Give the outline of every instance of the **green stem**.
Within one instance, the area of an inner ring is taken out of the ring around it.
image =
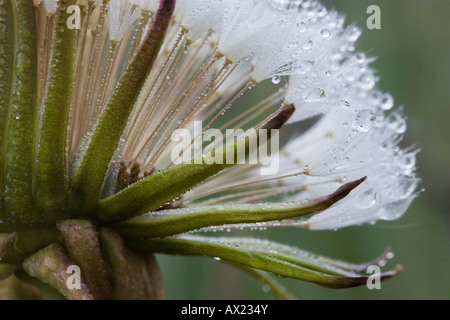
[[[66,197],[68,188],[67,177],[66,131],[71,104],[71,100],[73,88],[75,32],[67,27],[67,20],[69,16],[66,9],[75,2],[73,0],[60,1],[54,21],[54,32],[49,75],[43,107],[43,115],[40,136],[40,141],[37,160],[36,185],[36,197],[40,206],[51,209],[46,211],[58,212]]]
[[[126,126],[130,114],[147,77],[153,66],[162,44],[172,16],[175,5],[175,0],[161,0],[159,9],[156,14],[149,31],[141,46],[121,78],[116,88],[113,92],[103,112],[79,167],[74,178],[74,187],[81,192],[88,210],[94,206],[98,199],[105,175],[113,154],[117,147],[121,136]]]
[[[13,82],[11,103],[9,110],[6,139],[5,184],[5,190],[4,197],[7,220],[18,221],[22,223],[31,223],[37,219],[34,215],[32,207],[33,202],[32,197],[33,192],[32,185],[36,148],[37,108],[37,52],[35,15],[33,2],[28,0],[16,0],[16,35],[17,43],[16,60],[13,67],[15,75]]]

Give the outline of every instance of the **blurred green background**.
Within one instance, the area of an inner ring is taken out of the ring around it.
[[[418,173],[422,180],[420,187],[426,189],[415,201],[403,217],[394,222],[379,222],[375,225],[348,228],[336,231],[309,231],[297,229],[282,229],[262,231],[252,231],[252,235],[296,246],[320,254],[356,263],[368,261],[377,256],[389,245],[396,255],[385,268],[393,267],[398,263],[403,265],[404,269],[396,278],[381,283],[381,290],[370,290],[365,287],[335,290],[291,279],[280,279],[299,299],[450,299],[450,88],[450,0],[386,0],[382,1],[350,0],[329,0],[324,2],[328,8],[333,8],[346,15],[346,23],[356,23],[364,32],[357,45],[357,49],[379,58],[372,65],[381,79],[378,85],[380,89],[393,95],[397,106],[403,106],[408,125],[403,146],[413,145],[421,149],[417,161]],[[169,299],[274,299],[272,295],[264,291],[261,283],[247,273],[210,258],[175,257],[158,255]],[[381,30],[366,29],[367,6],[375,4],[381,8]]]

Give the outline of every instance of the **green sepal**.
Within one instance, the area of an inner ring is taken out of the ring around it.
[[[13,69],[15,58],[15,49],[14,36],[15,28],[13,20],[14,15],[13,13],[12,2],[8,0],[0,0],[0,84],[0,194],[3,194],[4,190],[4,182],[6,173],[5,168],[6,148],[7,122],[11,99],[11,90],[13,79]],[[4,219],[3,212],[3,198],[0,201],[0,219]]]
[[[42,107],[43,111],[36,170],[36,193],[37,205],[42,208],[42,212],[49,212],[61,219],[69,213],[61,212],[63,207],[67,207],[68,190],[67,145],[67,132],[68,119],[72,101],[74,73],[75,30],[67,28],[67,21],[70,15],[66,10],[70,5],[74,4],[75,0],[60,1],[54,19],[52,48],[49,74]]]
[[[19,222],[25,224],[30,224],[39,220],[33,209],[33,176],[36,152],[37,120],[37,47],[36,34],[35,9],[32,1],[26,0],[15,0],[14,20],[16,45],[15,43],[15,58],[13,66],[14,77],[13,77],[6,135],[1,139],[6,139],[6,153],[4,165],[4,200],[4,217],[3,222]]]
[[[366,284],[369,276],[339,268],[329,263],[323,262],[319,257],[293,247],[265,240],[261,240],[252,238],[210,237],[187,235],[181,235],[159,239],[146,239],[134,240],[128,244],[139,249],[168,254],[203,256],[209,256],[253,268],[273,273],[280,276],[293,278],[313,283],[330,288],[348,288]],[[383,280],[395,276],[400,269],[396,269],[380,274],[380,279]]]

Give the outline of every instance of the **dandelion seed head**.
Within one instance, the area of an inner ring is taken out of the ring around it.
[[[394,97],[377,89],[378,78],[370,65],[374,59],[355,49],[355,44],[362,31],[354,25],[344,27],[344,17],[333,10],[328,10],[318,1],[269,0],[249,1],[231,1],[179,0],[168,33],[156,62],[156,67],[149,75],[148,82],[138,100],[118,149],[111,162],[102,193],[105,197],[114,193],[118,176],[124,172],[130,173],[133,165],[138,164],[142,172],[131,181],[136,181],[153,172],[158,172],[172,166],[170,151],[174,144],[169,138],[178,129],[186,129],[194,139],[195,120],[213,124],[220,119],[229,126],[246,127],[256,124],[252,119],[263,118],[281,106],[293,104],[296,110],[289,120],[290,125],[303,128],[303,133],[291,139],[280,151],[279,160],[280,173],[269,179],[259,176],[259,165],[228,169],[192,189],[171,205],[197,206],[214,201],[230,203],[264,202],[268,199],[275,200],[302,201],[330,193],[343,183],[367,176],[367,180],[338,203],[307,220],[297,223],[312,229],[331,229],[401,216],[416,194],[419,179],[415,175],[415,151],[399,149],[397,145],[406,129],[406,123],[400,111],[394,107]],[[108,5],[108,31],[110,39],[117,42],[137,28],[146,29],[148,25],[135,25],[141,10],[152,12],[156,11],[156,1],[112,1]],[[253,106],[240,106],[241,96],[253,93],[265,79],[280,87],[275,93],[268,93]],[[78,132],[72,152],[72,165],[75,169],[88,143],[91,131],[86,128]],[[87,117],[75,114],[76,122]],[[275,186],[280,187],[276,193],[269,191]],[[235,117],[229,117],[238,110]]]

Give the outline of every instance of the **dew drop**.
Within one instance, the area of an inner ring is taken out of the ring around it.
[[[361,64],[365,62],[365,58],[366,59],[364,54],[362,53],[357,53],[356,56],[357,62]]]
[[[356,206],[358,206],[360,208],[368,209],[374,205],[379,197],[377,193],[373,190],[371,189],[367,191],[360,195],[356,201]]]
[[[267,293],[270,292],[270,286],[266,284],[262,286],[262,290]]]
[[[374,125],[376,120],[376,116],[371,110],[367,109],[360,110],[357,114],[355,121],[355,126],[359,131],[364,132],[368,132]]]
[[[414,154],[407,154],[404,159],[404,167],[408,172],[412,170],[415,166],[416,162],[416,159]]]
[[[361,34],[361,31],[356,27],[352,27],[348,32],[348,39],[353,42],[357,40]]]
[[[219,257],[213,257],[214,260],[219,261],[222,259]]]
[[[326,28],[324,29],[322,29],[321,32],[320,32],[323,38],[329,38],[331,34],[330,30]]]
[[[324,98],[325,98],[325,90],[321,88],[317,88],[313,90],[305,97],[306,102],[307,101],[315,101],[320,100]]]
[[[389,128],[396,132],[400,134],[405,132],[406,130],[406,123],[399,113],[393,112],[395,113],[391,113],[386,119]]]
[[[313,44],[312,40],[309,40],[309,41],[305,43],[302,45],[302,49],[306,50],[307,51],[311,51],[312,49]]]
[[[384,94],[381,100],[381,102],[380,107],[384,110],[388,110],[392,108],[393,106],[393,99],[391,95],[389,94]]]
[[[307,27],[305,22],[300,22],[298,23],[297,24],[297,30],[302,33],[306,31]]]
[[[275,84],[279,84],[281,80],[281,77],[276,75],[277,76],[273,76],[271,79],[272,83]]]
[[[369,90],[373,88],[375,84],[375,80],[372,75],[367,74],[363,74],[359,79],[359,84],[362,89],[364,89]]]
[[[14,117],[17,119],[15,120],[18,120],[22,117],[19,116]]]

